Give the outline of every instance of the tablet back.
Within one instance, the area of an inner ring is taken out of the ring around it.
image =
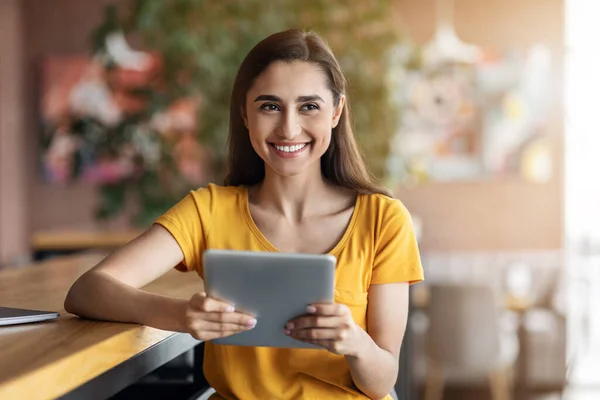
[[[286,323],[291,319],[306,313],[306,308],[310,303],[325,302],[333,303],[334,282],[336,258],[330,255],[319,255],[222,250],[206,250],[203,255],[205,287],[208,296],[230,303],[239,311],[254,315],[258,321],[254,329],[211,341],[220,344],[293,348],[322,348],[315,345],[299,341],[286,336],[283,331]]]

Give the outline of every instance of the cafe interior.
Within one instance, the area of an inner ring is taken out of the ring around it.
[[[599,3],[595,0],[374,0],[352,3],[346,1],[214,2],[195,0],[0,0],[0,306],[60,312],[58,321],[0,326],[0,399],[207,399],[207,385],[202,373],[202,344],[185,335],[129,324],[84,320],[66,312],[62,303],[71,284],[113,250],[135,238],[188,191],[223,179],[230,85],[244,53],[266,35],[292,26],[311,27],[325,36],[349,78],[357,141],[372,172],[411,212],[426,280],[411,286],[409,318],[403,342],[395,397],[404,400],[480,399],[583,400],[600,398],[600,229],[600,181],[591,175],[600,169],[597,94],[600,90]],[[144,289],[187,299],[203,285],[199,276],[172,271]]]

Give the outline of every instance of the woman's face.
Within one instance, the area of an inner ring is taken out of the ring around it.
[[[317,168],[320,174],[320,159],[330,145],[332,129],[338,124],[345,100],[342,98],[336,107],[333,96],[328,88],[326,75],[317,65],[307,62],[283,62],[279,61],[271,64],[255,81],[246,96],[246,107],[243,111],[244,120],[249,131],[250,140],[255,151],[264,161],[266,167],[281,176],[295,176]]]

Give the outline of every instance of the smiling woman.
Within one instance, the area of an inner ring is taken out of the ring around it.
[[[205,347],[206,379],[216,391],[215,398],[340,399],[389,398],[398,374],[398,359],[408,314],[408,286],[424,279],[412,221],[406,208],[372,180],[359,153],[351,127],[345,78],[332,52],[317,34],[291,29],[268,37],[252,49],[241,65],[233,89],[230,110],[228,177],[225,186],[213,185],[193,191],[157,220],[150,230],[103,261],[73,285],[65,304],[66,310],[94,318],[136,322],[164,329],[188,332],[198,339],[208,340]],[[260,321],[200,292],[187,301],[154,296],[136,289],[174,267],[204,275],[202,255],[209,248],[237,250],[319,254],[328,253],[336,258],[335,303],[308,304],[305,312],[280,328],[293,339],[319,345],[323,350],[219,345],[209,341],[251,329]]]
[[[255,100],[259,105],[259,111],[267,115],[274,114],[279,119],[267,123],[275,123],[279,125],[270,128],[273,132],[280,140],[275,139],[266,141],[278,157],[289,158],[298,156],[305,150],[307,150],[312,141],[296,141],[298,134],[301,133],[303,125],[312,123],[310,119],[300,117],[312,117],[313,126],[315,118],[319,116],[320,107],[315,102],[325,105],[325,101],[319,95],[305,96],[300,96],[296,98],[295,104],[291,104],[286,107],[282,107],[283,100],[279,97],[270,95],[259,95]],[[248,112],[245,116],[246,127],[248,127]],[[275,63],[270,68],[276,68],[282,64]],[[291,126],[286,126],[286,123],[291,124]],[[299,114],[297,117],[293,114]]]
[[[327,89],[327,79],[324,72],[315,64],[297,61],[291,62],[278,61],[272,63],[254,82],[247,94],[244,121],[249,133],[249,138],[253,148],[265,163],[265,174],[276,174],[286,176],[294,176],[310,168],[317,170],[320,176],[320,159],[330,146],[332,133],[338,124],[344,105],[344,95],[335,104],[332,93]]]
[[[265,157],[269,155],[289,157],[273,145],[284,146],[304,145],[309,147],[301,152],[306,163],[316,167],[315,160],[319,159],[321,167],[316,169],[330,182],[363,193],[375,193],[388,194],[387,190],[375,183],[366,167],[355,140],[350,119],[346,79],[338,62],[324,40],[316,34],[297,30],[288,30],[270,36],[255,46],[243,61],[234,83],[230,108],[229,153],[227,184],[232,185],[246,184],[251,185],[262,181],[268,169],[276,168],[277,157]],[[286,165],[287,173],[294,175],[296,166]]]

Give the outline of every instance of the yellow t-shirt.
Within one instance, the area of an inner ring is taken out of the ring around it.
[[[322,350],[227,346],[206,342],[203,370],[208,382],[219,394],[216,398],[235,399],[366,399],[365,395],[356,388],[344,357]],[[349,306],[356,323],[368,332],[366,324],[367,296],[370,285],[400,282],[416,283],[424,278],[410,215],[400,201],[381,195],[359,195],[349,225],[341,240],[329,253],[337,258],[335,285],[335,301]],[[184,261],[176,268],[186,271],[194,270],[203,278],[202,253],[207,248],[278,252],[259,230],[249,213],[247,189],[243,187],[224,187],[212,184],[192,192],[156,221],[170,232],[179,244],[184,254]]]

